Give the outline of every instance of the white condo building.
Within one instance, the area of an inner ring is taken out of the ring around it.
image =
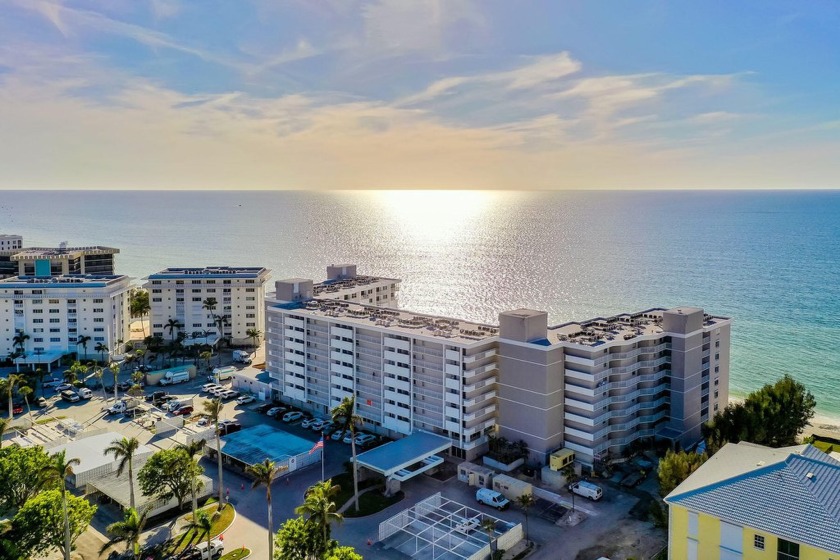
[[[227,320],[223,328],[222,337],[229,337],[232,345],[245,345],[251,343],[246,331],[253,329],[264,331],[265,319],[264,310],[265,286],[271,271],[262,267],[220,267],[186,268],[169,268],[149,276],[143,287],[148,290],[151,308],[150,319],[152,334],[168,338],[173,334],[165,328],[170,319],[180,323],[185,334],[212,332],[218,334],[217,317],[223,317]],[[215,299],[218,305],[212,311],[205,308],[204,301],[211,298]]]
[[[58,247],[22,247],[22,236],[0,236],[0,278],[15,276],[36,276],[40,277],[70,275],[115,275],[115,255],[119,253],[119,249],[102,246],[93,246],[71,247],[65,242],[60,243]],[[10,238],[4,241],[3,237]]]
[[[75,352],[84,357],[85,347],[76,344],[81,336],[90,337],[87,346],[87,357],[93,359],[100,355],[94,349],[98,342],[106,345],[111,352],[115,351],[119,341],[129,339],[129,314],[128,305],[129,277],[120,275],[64,275],[49,277],[14,277],[0,280],[0,355],[6,356],[18,349],[14,344],[14,338],[19,332],[29,336],[24,345],[25,357],[22,362],[49,364],[65,354]]]
[[[343,397],[356,395],[358,415],[365,420],[365,428],[391,436],[406,435],[419,428],[451,438],[455,457],[470,459],[486,451],[487,436],[492,434],[526,442],[532,459],[545,463],[548,453],[563,447],[573,448],[579,461],[587,465],[621,452],[637,440],[659,438],[686,445],[699,441],[701,425],[728,402],[730,319],[705,314],[701,308],[657,309],[548,327],[546,312],[523,309],[500,313],[500,325],[478,324],[470,321],[425,315],[353,301],[353,291],[371,285],[397,292],[398,280],[346,275],[342,296],[336,300],[306,278],[275,281],[276,292],[266,297],[267,368],[277,394],[285,401],[325,416]]]
[[[0,234],[0,251],[9,250],[21,249],[23,245],[23,237],[19,235],[7,234]]]

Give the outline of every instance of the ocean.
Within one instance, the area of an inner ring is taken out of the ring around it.
[[[0,233],[22,233],[26,246],[54,246],[65,240],[71,245],[106,245],[120,248],[117,271],[140,279],[167,266],[256,265],[272,268],[274,278],[305,277],[321,280],[329,263],[357,263],[360,273],[402,278],[400,306],[415,311],[495,323],[499,311],[520,307],[547,310],[552,324],[650,308],[689,305],[704,307],[708,312],[733,317],[731,393],[741,396],[789,372],[816,395],[819,415],[840,419],[840,192],[650,191],[621,192],[371,191],[300,192],[279,191],[171,192],[117,191],[0,191]]]

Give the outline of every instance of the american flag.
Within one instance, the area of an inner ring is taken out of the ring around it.
[[[319,449],[323,449],[324,445],[324,441],[323,436],[322,436],[309,452],[310,455]]]

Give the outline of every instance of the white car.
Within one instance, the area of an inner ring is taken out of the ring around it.
[[[350,444],[353,440],[354,439],[353,434],[349,431],[348,430],[342,441],[346,444]]]
[[[331,436],[330,436],[332,440],[337,441],[341,441],[344,436],[344,432],[340,429],[338,429],[334,432],[333,432]]]
[[[228,391],[228,389],[224,387],[218,386],[214,388],[209,390],[208,393],[216,397],[220,397],[224,392]]]
[[[314,423],[322,421],[320,419],[313,417],[307,417],[309,418],[305,418],[301,424],[301,428],[307,429],[311,427]]]
[[[215,389],[220,387],[218,384],[214,383],[208,383],[204,385],[203,385],[201,389],[201,392],[208,392],[208,393]]]
[[[316,432],[323,430],[325,426],[329,421],[321,419],[315,419],[309,424],[308,428]]]
[[[356,445],[362,446],[373,442],[377,439],[375,435],[365,433],[361,433],[356,435]]]
[[[286,413],[282,418],[283,422],[290,423],[298,420],[303,417],[303,413],[299,411],[292,411]]]
[[[276,407],[269,409],[266,413],[267,416],[273,417],[275,416],[286,409],[282,407]]]
[[[255,401],[256,397],[253,395],[243,395],[236,399],[236,403],[241,405],[250,403]]]

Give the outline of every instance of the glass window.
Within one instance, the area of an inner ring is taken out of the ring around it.
[[[783,539],[778,539],[778,545],[777,560],[799,560],[799,544],[787,541]]]
[[[765,541],[764,536],[760,535],[754,535],[754,546],[755,548],[760,550],[764,550],[765,546]]]

